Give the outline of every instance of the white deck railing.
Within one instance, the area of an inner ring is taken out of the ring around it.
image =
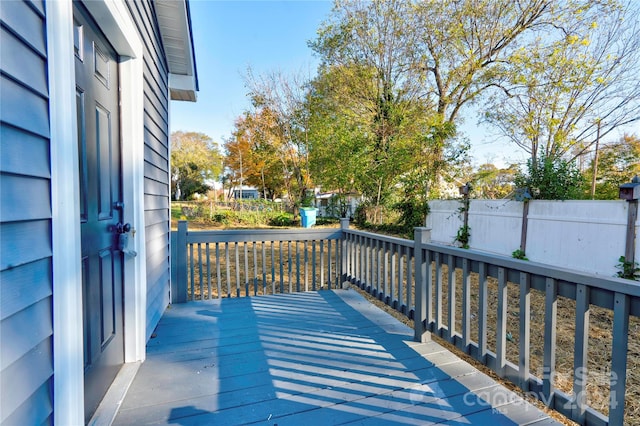
[[[429,229],[416,228],[414,241],[348,229],[348,221],[343,220],[340,229],[312,229],[217,231],[190,232],[183,221],[174,237],[174,277],[172,301],[177,302],[205,298],[293,292],[341,287],[344,282],[351,282],[415,321],[415,340],[424,340],[431,332],[441,337],[567,417],[582,424],[607,425],[624,425],[624,417],[630,316],[640,317],[640,285],[631,281],[583,273],[429,242]],[[588,405],[588,383],[589,315],[592,307],[602,308],[612,314],[608,416]],[[567,394],[557,388],[558,371],[556,365],[559,297],[570,301],[575,314],[570,324],[574,328],[573,373],[569,373],[572,391]],[[533,374],[531,366],[532,342],[542,347],[541,374]],[[545,312],[534,312],[532,321],[532,296],[540,299]],[[541,342],[533,342],[534,333]]]

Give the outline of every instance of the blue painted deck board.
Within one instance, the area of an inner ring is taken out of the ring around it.
[[[412,341],[413,331],[367,301],[352,289],[194,302],[169,307],[156,329],[156,337],[149,341],[146,360],[142,365],[122,404],[114,424],[242,425],[247,424],[276,425],[355,425],[478,424],[511,425],[547,421],[554,424],[546,415],[434,342],[418,343]]]

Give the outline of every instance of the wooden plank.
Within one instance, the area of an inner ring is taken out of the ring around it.
[[[610,389],[609,414],[609,424],[615,425],[620,424],[624,424],[625,398],[626,387],[627,367],[628,338],[629,334],[629,296],[621,293],[615,293],[615,300],[613,327],[612,352]]]
[[[589,287],[582,285],[577,285],[576,292],[576,325],[574,343],[574,365],[573,392],[575,396],[575,401],[572,408],[572,417],[581,423],[585,422],[587,402],[586,395],[588,355],[589,325]]]
[[[455,326],[456,318],[456,286],[455,263],[455,258],[450,255],[447,262],[448,268],[448,310],[447,333],[448,340],[453,343],[456,330]]]
[[[504,268],[498,268],[498,292],[497,296],[498,302],[498,306],[496,330],[496,371],[500,377],[504,377],[506,364],[506,349],[507,305],[507,301],[508,291],[506,277],[506,273]]]
[[[530,333],[531,323],[530,325],[531,311],[530,276],[526,273],[520,273],[520,290],[519,301],[520,299],[519,326],[519,387],[525,391],[529,391],[530,363]]]
[[[434,342],[406,344],[413,331],[384,312],[374,307],[355,291],[298,293],[185,304],[168,311],[158,327],[158,334],[123,402],[113,425],[144,424],[213,424],[264,423],[266,418],[270,424],[334,424],[348,422],[421,424],[447,420],[458,421],[485,410],[492,415],[491,421],[501,424],[542,419],[544,415],[522,400],[521,412],[506,410],[503,415],[486,402],[499,401],[496,407],[514,402],[508,391]],[[313,316],[299,314],[313,311]]]
[[[468,354],[471,341],[471,278],[468,258],[461,261],[463,266],[462,271],[462,349]]]
[[[557,317],[557,282],[552,278],[546,278],[545,308],[544,343],[543,366],[543,386],[542,391],[547,405],[552,409],[555,404],[554,397],[555,387],[553,381],[555,376]]]
[[[478,318],[478,347],[479,347],[477,359],[484,364],[486,363],[487,353],[487,326],[488,304],[488,289],[487,266],[484,262],[479,262],[479,295]]]

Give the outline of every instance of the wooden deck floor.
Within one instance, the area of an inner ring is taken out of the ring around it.
[[[418,343],[412,341],[412,330],[368,302],[352,289],[196,302],[170,306],[157,328],[157,336],[149,341],[147,356],[128,392],[115,421],[116,425],[164,424],[183,425],[339,425],[412,425],[441,423],[449,425],[470,425],[557,424],[544,414],[434,342]]]

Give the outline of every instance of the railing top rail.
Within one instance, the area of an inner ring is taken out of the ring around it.
[[[363,231],[352,229],[348,229],[344,232],[353,235],[358,235],[373,239],[407,247],[414,247],[415,244],[414,240],[403,239],[401,238],[384,235]]]
[[[198,231],[188,231],[186,237],[186,243],[242,242],[289,241],[298,241],[329,240],[342,238],[342,230],[338,228],[327,228],[325,229],[266,229],[262,230],[258,229],[234,230]]]
[[[605,290],[609,292],[616,292],[628,295],[636,298],[640,298],[640,284],[632,281],[614,277],[606,277],[601,275],[586,273],[554,266],[528,261],[521,260],[495,254],[491,254],[469,249],[465,249],[434,243],[428,243],[421,245],[424,249],[468,259],[473,261],[477,261],[505,268],[533,274],[571,283],[577,283]]]

